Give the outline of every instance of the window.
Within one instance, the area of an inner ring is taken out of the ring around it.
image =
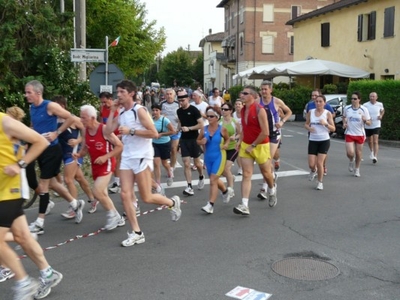
[[[243,52],[244,45],[243,38],[243,33],[240,33],[239,42],[239,47],[240,53],[242,56]]]
[[[263,22],[274,22],[274,5],[272,4],[264,4],[263,7]]]
[[[301,13],[301,6],[292,6],[291,9],[291,19],[297,18]]]
[[[231,20],[232,28],[234,28],[235,27],[235,23],[234,18],[235,18],[235,14],[233,11],[231,14]]]
[[[273,54],[274,52],[274,36],[268,35],[262,37],[262,53],[267,54]]]
[[[244,21],[244,9],[242,5],[240,8],[240,14],[239,21],[241,25]]]
[[[321,47],[329,47],[330,45],[330,23],[322,23],[321,26]]]
[[[384,37],[393,37],[394,35],[394,24],[395,12],[395,8],[394,6],[392,7],[386,8],[384,14]]]
[[[369,14],[362,14],[358,15],[358,35],[357,40],[360,41],[374,40],[376,36],[376,12],[374,11]]]
[[[293,35],[289,37],[289,54],[294,54],[294,37]]]

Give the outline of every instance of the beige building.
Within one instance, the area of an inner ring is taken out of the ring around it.
[[[292,27],[285,23],[290,20],[335,2],[335,0],[299,0],[295,1],[291,0],[222,0],[216,7],[224,9],[225,27],[225,37],[222,43],[225,56],[222,63],[225,69],[225,86],[229,87],[237,83],[233,81],[232,76],[242,71],[258,66],[273,63],[279,63],[293,61],[294,47],[294,37]],[[250,83],[255,84],[259,84],[252,80],[243,80],[242,84]]]
[[[209,35],[205,37],[201,40],[199,45],[203,50],[203,74],[204,80],[203,91],[208,95],[209,91],[216,87],[222,90],[226,85],[224,68],[221,63],[223,59],[223,49],[221,45],[224,38],[224,34],[223,32],[212,34],[211,28],[209,31]]]
[[[400,79],[400,62],[399,58],[400,38],[400,0],[343,0],[308,13],[293,19],[285,24],[293,26],[295,51],[293,56],[295,61],[310,58],[315,58],[339,62],[359,68],[371,73],[371,79]],[[320,88],[327,83],[334,83],[348,79],[329,76],[322,76],[319,83]],[[297,78],[301,81],[305,79]]]

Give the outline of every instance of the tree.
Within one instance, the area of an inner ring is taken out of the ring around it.
[[[147,67],[153,63],[157,54],[163,50],[166,38],[164,28],[157,30],[154,28],[156,21],[147,22],[146,17],[146,5],[137,0],[91,0],[89,5],[87,5],[87,48],[104,48],[104,40],[105,36],[109,36],[111,41],[118,36],[122,36],[118,46],[109,48],[109,61],[119,66],[126,76],[129,77],[144,73]]]
[[[203,53],[201,53],[196,59],[193,65],[193,78],[198,86],[203,86],[204,76],[204,60]]]
[[[192,62],[190,56],[187,51],[181,47],[177,50],[167,54],[163,60],[160,69],[159,76],[161,83],[165,84],[165,86],[174,86],[175,84],[179,86],[190,86],[193,82],[193,75]]]

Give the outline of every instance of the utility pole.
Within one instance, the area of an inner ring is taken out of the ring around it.
[[[86,49],[86,0],[74,0],[75,24],[75,39],[74,48],[81,48]],[[79,80],[84,82],[87,78],[86,73],[86,62],[80,63]]]

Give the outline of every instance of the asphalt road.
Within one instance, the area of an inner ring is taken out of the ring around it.
[[[305,130],[296,123],[285,124],[279,176],[278,182],[278,205],[274,208],[269,208],[267,203],[256,198],[261,183],[261,179],[254,179],[250,208],[251,216],[245,217],[233,214],[232,207],[240,202],[240,177],[237,177],[235,188],[236,195],[229,204],[224,204],[221,199],[216,203],[213,215],[207,215],[200,210],[208,198],[208,184],[203,191],[195,190],[194,197],[183,197],[182,192],[185,184],[182,169],[177,168],[174,186],[165,190],[168,195],[181,195],[183,215],[178,222],[171,222],[168,210],[141,203],[142,214],[138,219],[146,238],[146,243],[126,248],[120,246],[121,241],[126,238],[127,225],[110,232],[98,231],[105,224],[105,211],[101,208],[93,215],[85,214],[82,223],[78,225],[71,220],[63,220],[60,215],[68,206],[59,198],[53,211],[46,219],[45,233],[39,240],[51,265],[64,274],[64,280],[53,290],[47,299],[161,299],[176,300],[231,299],[224,295],[236,287],[240,286],[271,294],[273,300],[316,300],[345,299],[351,300],[382,299],[389,300],[400,299],[399,227],[400,223],[399,192],[399,149],[381,146],[378,164],[373,165],[369,158],[369,150],[365,148],[360,178],[353,177],[347,169],[348,165],[343,140],[332,139],[328,162],[328,174],[325,178],[323,191],[315,190],[316,182],[308,182],[307,145],[307,135]],[[337,277],[326,280],[298,280],[279,275],[272,270],[272,264],[289,257],[312,257],[333,265],[341,272]],[[0,284],[0,299],[12,299],[11,287],[13,282],[9,280]],[[37,270],[29,259],[22,258],[27,270],[32,276],[38,276]],[[38,209],[30,209],[26,211],[29,221],[33,221]],[[117,207],[122,213],[122,206],[118,195],[112,195]],[[266,299],[258,296],[251,299]]]

